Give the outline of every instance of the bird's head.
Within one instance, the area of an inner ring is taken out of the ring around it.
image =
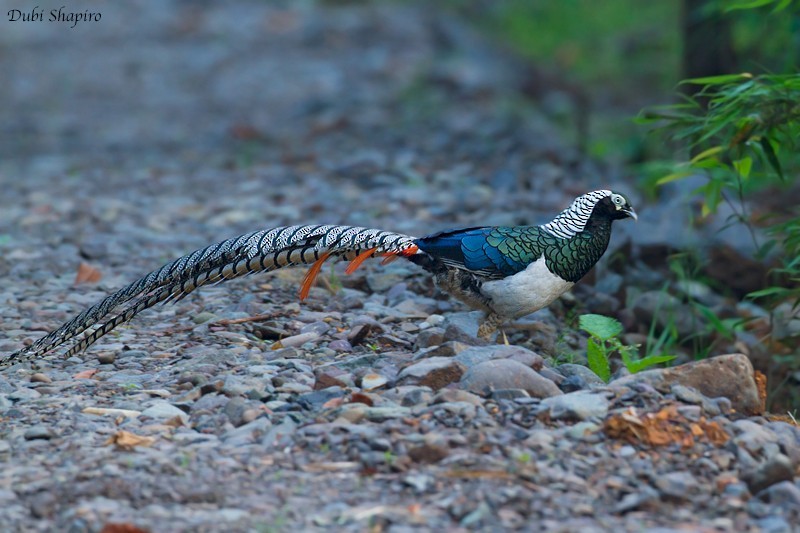
[[[608,190],[596,190],[577,197],[572,204],[558,215],[550,222],[541,226],[544,230],[559,238],[569,238],[583,231],[590,222],[612,221],[629,217],[635,220],[638,218],[636,213],[627,198],[623,194]]]
[[[622,219],[630,217],[638,221],[638,216],[630,202],[626,196],[620,193],[612,191],[603,191],[609,193],[598,201],[595,207],[595,211],[607,216],[612,220]]]

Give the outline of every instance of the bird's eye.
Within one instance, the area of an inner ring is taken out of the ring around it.
[[[620,206],[624,204],[624,198],[620,195],[612,195],[612,200],[614,204]]]

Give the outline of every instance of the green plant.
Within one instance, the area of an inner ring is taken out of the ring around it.
[[[611,377],[610,362],[610,357],[614,352],[618,352],[624,365],[632,374],[658,364],[670,361],[676,356],[668,355],[651,355],[641,358],[637,357],[639,345],[624,345],[618,337],[623,331],[622,324],[614,318],[595,314],[585,314],[580,317],[579,327],[590,335],[587,345],[587,358],[589,368],[607,383]]]

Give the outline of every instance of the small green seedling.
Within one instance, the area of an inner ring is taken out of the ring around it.
[[[618,352],[626,368],[632,373],[639,372],[657,364],[668,362],[676,357],[671,355],[650,355],[640,359],[637,356],[639,345],[624,345],[618,337],[623,331],[622,324],[614,318],[595,314],[587,314],[580,316],[579,327],[590,335],[587,346],[588,367],[607,383],[611,376],[609,360],[612,353]]]

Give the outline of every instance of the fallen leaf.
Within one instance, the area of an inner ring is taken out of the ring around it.
[[[609,437],[624,440],[634,444],[640,444],[656,447],[676,444],[685,449],[690,448],[698,440],[706,441],[716,446],[721,446],[727,442],[730,437],[718,423],[713,421],[707,421],[704,417],[695,422],[690,421],[678,412],[677,406],[673,404],[664,407],[656,412],[648,412],[640,414],[635,408],[631,407],[621,413],[613,414],[606,419],[604,425],[604,430]]]
[[[74,286],[85,283],[97,283],[102,277],[101,271],[85,262],[79,264],[74,282]]]
[[[150,533],[150,530],[143,529],[133,524],[127,523],[106,523],[100,532],[101,533]]]
[[[89,370],[82,371],[75,374],[73,376],[74,379],[89,379],[93,376],[98,372],[98,369],[87,369]]]
[[[105,443],[105,445],[109,445],[113,444],[122,449],[127,450],[131,450],[136,447],[141,446],[150,446],[157,440],[153,437],[141,436],[124,430],[120,430],[109,438]]]
[[[760,412],[766,412],[767,387],[767,377],[761,372],[755,369],[754,373],[754,377],[760,401]]]

